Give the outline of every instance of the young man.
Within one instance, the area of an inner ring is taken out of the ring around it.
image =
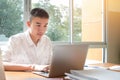
[[[27,21],[28,30],[22,33],[17,34],[10,37],[9,42],[6,49],[4,50],[3,51],[3,56],[2,54],[3,59],[4,67],[5,65],[5,70],[16,70],[27,71],[31,70],[29,71],[36,69],[35,66],[38,65],[49,65],[49,64],[51,60],[52,54],[52,45],[50,39],[45,35],[44,35],[47,29],[48,22],[49,16],[47,12],[43,9],[39,8],[35,8],[31,10],[30,14],[30,18],[28,22]],[[42,69],[46,71],[49,69],[49,66],[46,66],[46,67]]]

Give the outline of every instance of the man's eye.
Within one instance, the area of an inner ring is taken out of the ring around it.
[[[48,25],[44,26],[44,27],[48,27],[46,26]]]
[[[35,25],[39,27],[41,26],[39,25]]]

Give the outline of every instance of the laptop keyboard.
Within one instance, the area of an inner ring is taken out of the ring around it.
[[[49,75],[49,73],[47,72],[42,72],[38,71],[40,72],[36,71],[32,73],[34,73],[35,74],[48,77]]]

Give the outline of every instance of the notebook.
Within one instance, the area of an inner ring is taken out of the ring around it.
[[[83,77],[87,79],[85,80],[120,80],[120,72],[113,71],[104,69],[90,69],[88,70],[71,70],[71,74],[78,77],[76,77],[77,79],[79,80],[79,78]],[[74,77],[74,78],[75,78],[75,77]]]
[[[0,51],[0,80],[6,80],[4,71],[4,67],[3,67],[1,53],[2,55],[1,48]]]
[[[33,73],[43,76],[52,78],[55,77],[63,76],[66,74],[64,74],[65,72],[69,73],[71,69],[72,70],[83,70],[87,54],[88,49],[88,45],[86,44],[74,45],[76,44],[72,44],[70,45],[60,45],[54,46],[53,52],[53,56],[52,61],[50,67],[50,71],[49,73],[41,72],[33,72]]]

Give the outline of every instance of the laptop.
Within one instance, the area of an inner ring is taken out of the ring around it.
[[[64,76],[66,72],[69,73],[71,69],[72,70],[83,70],[87,54],[88,49],[88,45],[86,44],[74,45],[76,44],[70,44],[68,45],[58,45],[54,46],[53,51],[53,56],[52,61],[50,65],[50,69],[49,73],[37,71],[33,72],[34,73],[38,75],[40,75],[46,77],[52,78],[57,77]]]
[[[1,53],[2,55],[1,48],[0,51],[0,80],[6,80],[4,71],[4,67],[3,67]]]

